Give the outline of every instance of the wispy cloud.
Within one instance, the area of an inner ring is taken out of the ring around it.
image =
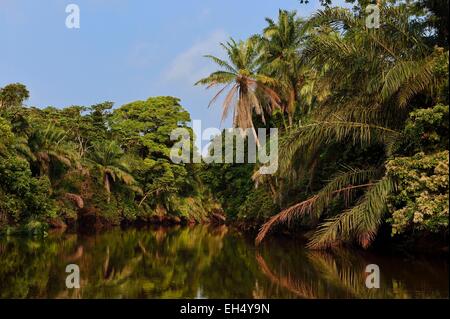
[[[165,72],[164,77],[165,81],[170,82],[182,82],[186,84],[192,85],[201,78],[204,77],[213,71],[214,67],[211,63],[204,58],[204,55],[209,54],[221,56],[223,54],[220,49],[219,43],[226,41],[228,37],[225,31],[220,29],[213,32],[205,38],[195,43],[194,45],[177,55]]]

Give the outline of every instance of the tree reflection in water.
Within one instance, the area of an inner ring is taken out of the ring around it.
[[[0,238],[0,298],[210,298],[434,298],[448,298],[448,263],[444,260],[406,260],[393,256],[379,256],[347,250],[337,250],[332,253],[305,250],[300,244],[290,241],[272,240],[257,248],[241,234],[224,227],[193,226],[186,227],[115,230],[93,235],[52,234],[44,240],[5,238]],[[379,264],[381,272],[381,289],[367,289],[365,285],[365,266],[371,263]],[[81,289],[66,289],[65,284],[65,266],[70,263],[79,264],[81,277]]]

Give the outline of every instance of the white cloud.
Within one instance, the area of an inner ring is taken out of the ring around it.
[[[215,66],[209,61],[204,58],[204,55],[209,54],[219,56],[223,56],[223,53],[219,44],[227,40],[228,37],[224,30],[219,29],[213,32],[207,37],[199,41],[189,48],[176,56],[169,67],[164,73],[164,79],[168,82],[183,82],[181,83],[192,85],[201,78],[206,76],[214,70]]]

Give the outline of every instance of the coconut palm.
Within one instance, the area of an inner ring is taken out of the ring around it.
[[[268,76],[258,73],[258,59],[259,53],[257,40],[252,38],[246,41],[241,41],[237,42],[233,39],[221,45],[226,52],[229,60],[228,62],[224,60],[211,55],[206,56],[223,69],[212,73],[207,77],[200,80],[195,84],[205,85],[209,88],[218,86],[222,86],[215,96],[210,100],[209,106],[216,102],[218,98],[228,90],[223,103],[222,121],[226,119],[231,109],[233,114],[233,126],[237,128],[246,129],[251,128],[256,141],[259,147],[259,143],[254,126],[252,116],[255,114],[261,116],[263,122],[265,122],[263,105],[268,105],[273,108],[278,106],[279,102],[278,96],[271,87],[275,84],[275,80]]]
[[[121,182],[130,186],[136,182],[133,177],[129,172],[130,170],[126,162],[123,157],[124,153],[120,146],[114,141],[107,142],[100,142],[94,143],[92,148],[88,156],[87,160],[100,174],[104,188],[107,194],[107,201],[110,202],[111,187],[114,182]]]
[[[300,51],[304,38],[304,33],[302,27],[303,21],[297,18],[295,10],[291,12],[284,10],[279,10],[278,21],[276,22],[269,18],[266,18],[268,25],[263,31],[263,34],[260,38],[262,50],[261,61],[261,69],[260,71],[278,80],[278,85],[277,90],[283,98],[283,110],[288,113],[289,125],[292,125],[292,118],[299,101],[301,87],[305,80],[306,73],[306,68],[301,62],[301,56]]]

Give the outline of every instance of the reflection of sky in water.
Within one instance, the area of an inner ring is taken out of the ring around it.
[[[382,256],[365,252],[341,250],[332,253],[304,250],[301,244],[292,241],[270,240],[257,249],[252,240],[225,227],[210,228],[202,225],[189,228],[115,230],[91,236],[70,234],[59,235],[53,234],[43,240],[8,238],[0,238],[0,298],[191,298],[414,298],[448,298],[448,262],[443,259],[424,259],[406,260],[398,256]],[[81,289],[68,291],[65,286],[65,268],[70,262],[80,266]],[[381,289],[367,289],[365,285],[365,267],[369,264],[378,264],[381,272]]]

